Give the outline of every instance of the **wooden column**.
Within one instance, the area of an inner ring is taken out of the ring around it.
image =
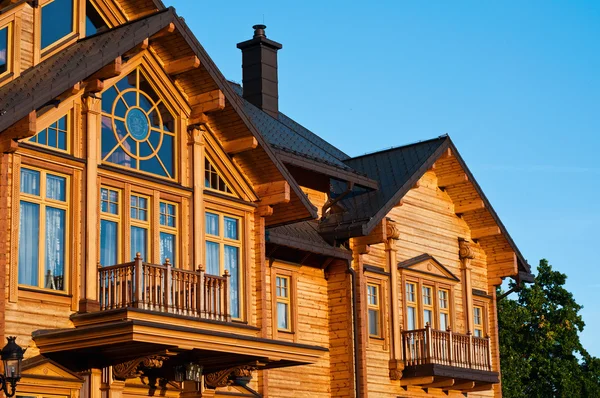
[[[463,292],[463,306],[465,314],[465,332],[473,332],[474,329],[473,324],[473,305],[472,296],[471,273],[471,261],[475,256],[473,248],[473,243],[466,240],[460,239],[459,242],[459,257],[461,261],[461,276]]]
[[[361,397],[368,397],[367,370],[367,360],[366,351],[368,340],[368,319],[367,308],[366,279],[364,275],[364,267],[362,255],[370,253],[370,245],[353,245],[353,262],[356,275],[355,282],[358,310],[359,315],[357,321],[358,339],[355,343],[358,350],[358,366],[360,370],[360,390],[357,394]]]
[[[87,393],[82,395],[91,398],[102,398],[102,393],[101,389],[102,385],[102,369],[91,369],[87,375],[86,375],[89,379],[89,391]]]
[[[392,380],[397,380],[401,379],[404,367],[402,355],[401,329],[399,309],[399,294],[397,256],[397,248],[396,243],[400,236],[397,226],[390,220],[386,224],[386,233],[387,239],[385,243],[385,248],[387,264],[390,275],[390,306],[391,328],[391,345],[389,367],[389,375]]]
[[[98,165],[100,161],[99,153],[101,100],[89,96],[84,99],[83,111],[85,118],[87,145],[86,158],[85,209],[85,260],[82,275],[83,289],[79,312],[90,312],[99,310],[97,287],[98,272],[97,267],[99,261],[98,252],[99,219],[98,214],[99,210],[98,201],[99,194],[98,187]]]
[[[193,174],[192,172],[194,194],[193,199],[193,259],[194,269],[199,268],[204,262],[204,202],[203,197],[204,179],[205,146],[204,135],[204,131],[203,127],[197,126],[193,126],[188,131],[189,137],[188,144],[192,146],[192,156]]]

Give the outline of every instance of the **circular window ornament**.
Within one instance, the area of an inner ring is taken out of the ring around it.
[[[126,123],[127,129],[129,133],[135,140],[140,141],[144,141],[148,136],[150,131],[149,122],[148,118],[144,111],[138,108],[132,108],[127,112],[126,119]]]

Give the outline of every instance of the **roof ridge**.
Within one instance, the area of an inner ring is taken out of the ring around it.
[[[449,138],[449,134],[444,134],[434,138],[414,142],[404,145],[396,146],[385,149],[367,153],[344,160],[343,161],[345,162],[354,160],[375,155],[383,154],[384,153],[407,148],[413,146],[422,144],[439,140]]]

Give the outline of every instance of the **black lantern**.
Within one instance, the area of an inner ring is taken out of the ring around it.
[[[16,344],[16,336],[7,337],[8,343],[1,351],[0,355],[4,365],[4,375],[0,375],[0,385],[6,396],[10,397],[14,396],[17,382],[21,379],[21,365],[25,350]],[[11,392],[7,391],[10,384]]]
[[[191,362],[184,365],[179,365],[174,367],[175,381],[181,382],[184,381],[191,381],[200,382],[202,377],[203,366]]]

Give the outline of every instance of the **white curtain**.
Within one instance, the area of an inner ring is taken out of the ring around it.
[[[65,210],[47,207],[46,210],[45,265],[45,270],[44,274],[46,275],[45,287],[52,289],[62,289],[62,283],[57,283],[55,277],[64,277],[65,241]]]
[[[175,235],[162,232],[160,234],[160,260],[161,264],[165,263],[167,258],[169,259],[171,264],[175,264]]]
[[[220,270],[219,245],[220,244],[208,241],[206,243],[206,273],[212,275],[220,275]]]
[[[230,281],[231,315],[234,318],[239,318],[240,307],[239,286],[239,249],[236,247],[225,245],[224,259],[225,263],[225,269],[229,271],[230,277]]]
[[[39,205],[23,201],[20,204],[19,244],[18,280],[20,284],[34,286],[38,286],[39,225]]]
[[[135,258],[137,252],[141,253],[141,256],[144,261],[149,261],[146,250],[147,246],[147,230],[143,228],[135,227],[131,227],[131,257]]]
[[[118,245],[117,242],[117,223],[112,221],[101,220],[100,231],[100,262],[102,266],[109,266],[117,264]]]

